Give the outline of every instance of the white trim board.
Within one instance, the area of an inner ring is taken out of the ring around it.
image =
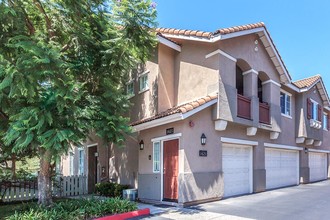
[[[253,69],[249,69],[251,70],[244,71],[242,74],[243,76],[249,74],[249,73],[253,73],[257,75],[258,75],[258,71],[257,71]]]
[[[305,149],[303,147],[299,147],[287,145],[276,144],[270,143],[264,143],[264,146],[270,148],[275,148],[289,150],[301,150]]]
[[[225,143],[234,144],[246,145],[253,146],[257,146],[258,144],[258,142],[256,141],[252,141],[241,139],[237,139],[231,138],[221,137],[221,142]]]
[[[180,46],[165,38],[160,35],[157,35],[157,38],[159,42],[179,52],[181,52],[181,46]]]
[[[205,56],[206,60],[207,59],[215,55],[220,54],[229,59],[233,61],[233,62],[237,62],[237,59],[225,52],[219,49],[216,50],[206,55]]]
[[[281,84],[276,82],[273,80],[268,80],[266,81],[265,81],[261,83],[262,85],[266,84],[271,83],[279,87],[281,87]]]
[[[159,137],[158,137],[151,139],[151,142],[157,142],[167,140],[177,139],[182,136],[182,133],[177,133],[175,134],[167,135]]]
[[[87,145],[87,148],[97,146],[98,144],[99,143],[95,143]]]
[[[328,150],[324,150],[310,149],[308,147],[308,152],[321,153],[330,153],[330,151]]]

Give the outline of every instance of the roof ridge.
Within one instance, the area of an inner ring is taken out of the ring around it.
[[[169,28],[160,27],[156,28],[156,32],[162,34],[183,35],[188,36],[205,37],[210,38],[214,36],[214,35],[221,34],[223,35],[240,31],[253,29],[261,27],[266,27],[264,23],[265,22],[255,22],[257,23],[253,23],[242,25],[238,25],[224,28],[220,28],[212,32],[208,31],[197,30],[189,29]]]
[[[305,80],[310,79],[316,77],[322,78],[323,77],[319,74],[318,74],[311,76],[300,79],[297,80],[292,83],[294,83]]]

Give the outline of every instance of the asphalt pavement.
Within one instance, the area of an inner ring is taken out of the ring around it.
[[[326,220],[330,219],[330,180],[320,182],[284,188],[253,194],[231,198],[224,199],[219,201],[202,204],[186,208],[182,208],[166,206],[156,206],[145,204],[139,204],[139,208],[150,208],[151,216],[142,219],[166,219],[187,220],[191,219],[216,220],[247,219],[284,220],[282,219],[297,220]]]

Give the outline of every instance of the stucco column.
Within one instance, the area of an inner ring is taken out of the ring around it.
[[[255,70],[251,69],[243,73],[243,78],[244,88],[243,92],[244,96],[250,98],[251,100],[251,117],[253,121],[253,126],[258,127],[259,119],[259,104],[257,91],[258,85],[257,87],[258,79],[258,74]]]
[[[236,68],[236,62],[225,57],[221,55],[219,57],[220,66],[219,67],[219,73],[220,77],[219,82],[219,91],[218,114],[218,119],[221,119],[227,121],[233,121],[236,117],[237,109],[236,105],[237,99],[236,100],[237,95],[236,86],[236,74],[235,76]]]
[[[307,152],[306,154],[304,150],[300,150],[302,151],[299,151],[299,159],[300,165],[299,163],[300,177],[300,183],[301,183],[305,184],[310,182],[310,177],[309,160],[309,156]]]
[[[256,146],[254,146],[253,153],[253,192],[262,192],[266,190],[266,179],[265,160],[265,149],[262,143],[258,142],[260,143]]]
[[[270,80],[268,80],[262,84],[263,100],[263,101],[268,103],[270,107],[270,121],[272,126],[272,130],[280,132],[281,131],[280,126],[281,128],[281,118],[280,99],[280,84],[277,83]]]

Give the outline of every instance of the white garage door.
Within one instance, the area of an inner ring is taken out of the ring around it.
[[[310,177],[310,181],[317,181],[327,179],[327,154],[325,153],[319,153],[309,152],[309,159]]]
[[[267,148],[265,150],[265,156],[266,178],[266,189],[270,189],[299,184],[299,152],[294,150],[287,150]]]
[[[224,197],[226,197],[243,194],[252,193],[252,147],[250,146],[233,145],[229,144],[223,144],[222,152],[223,156],[222,157],[222,161],[224,181]]]

